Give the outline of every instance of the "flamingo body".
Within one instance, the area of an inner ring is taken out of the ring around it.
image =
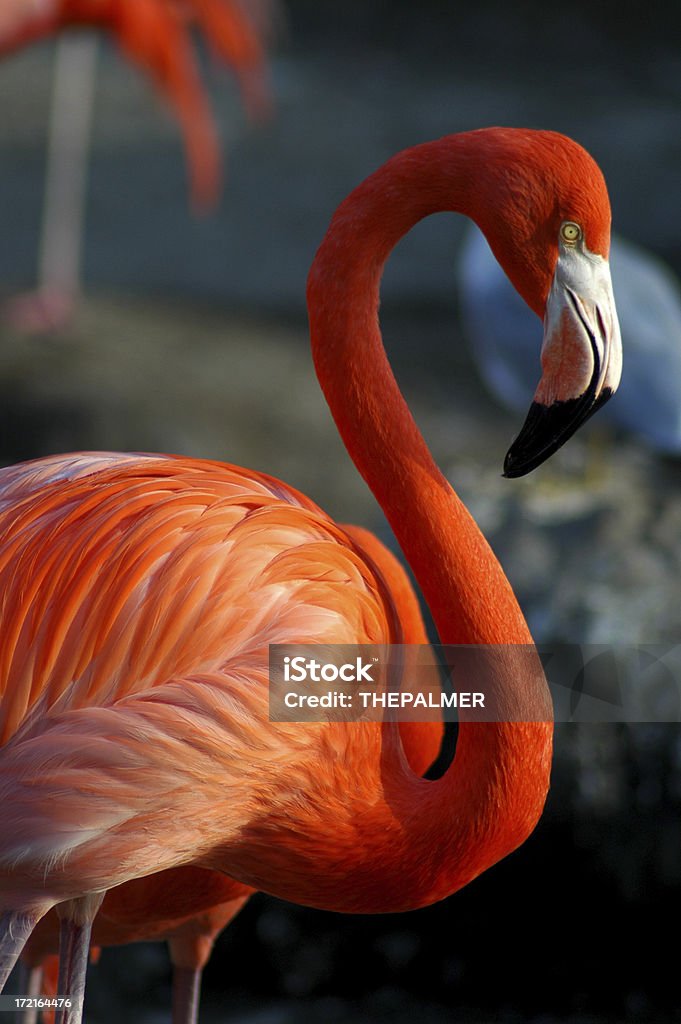
[[[341,529],[305,497],[271,478],[216,463],[178,458],[87,453],[79,456],[53,457],[0,471],[0,531],[12,536],[0,563],[0,582],[8,607],[2,668],[3,804],[7,829],[0,864],[0,893],[5,906],[16,904],[41,912],[81,891],[98,891],[191,859],[208,868],[231,835],[245,856],[233,853],[238,880],[271,890],[272,837],[285,825],[284,860],[292,862],[287,881],[274,893],[338,911],[404,909],[439,897],[421,854],[403,850],[414,887],[377,885],[381,858],[370,857],[351,891],[339,884],[338,846],[342,833],[347,844],[357,832],[376,854],[393,847],[400,830],[392,812],[362,824],[380,765],[381,730],[372,724],[303,729],[275,723],[261,727],[267,716],[267,646],[295,636],[298,642],[387,644],[400,638],[398,618],[380,575]],[[319,771],[317,790],[308,790],[315,763],[335,751],[338,762],[332,775]],[[530,778],[523,794],[533,819],[543,798]],[[283,802],[277,800],[279,760],[284,758],[290,785]],[[44,880],[45,864],[59,865],[51,892]],[[512,837],[504,833],[487,853],[496,858]],[[527,811],[513,823],[519,836],[528,828]],[[366,792],[354,776],[363,763]],[[147,860],[139,857],[139,835],[143,834]],[[460,885],[468,879],[469,865],[461,865]],[[320,801],[329,825],[320,830]],[[312,862],[329,870],[309,875]]]
[[[188,821],[170,795],[194,805],[192,816],[214,818],[227,800],[233,812],[239,802],[233,793],[213,791],[203,810],[189,796],[206,787],[202,772],[215,773],[214,759],[225,739],[207,727],[206,715],[234,715],[235,736],[247,737],[267,699],[266,646],[296,635],[300,642],[386,643],[397,639],[396,621],[386,590],[346,534],[307,499],[276,481],[215,463],[141,456],[86,455],[73,458],[50,458],[1,472],[0,533],[10,532],[17,542],[4,548],[0,584],[13,611],[5,617],[2,708],[3,788],[10,842],[4,843],[3,862],[26,858],[27,889],[41,862],[81,861],[77,850],[87,835],[93,888],[109,887],[96,869],[101,855],[110,864],[114,832],[143,830],[151,841],[146,867],[126,868],[126,840],[122,840],[119,882],[178,862]],[[203,757],[183,745],[174,725],[167,732],[162,720],[170,707],[204,736]],[[105,803],[97,794],[96,773],[84,766],[101,758],[99,785],[109,793]],[[254,666],[256,682],[243,700],[237,689]],[[66,872],[60,872],[58,900],[73,897]],[[166,818],[174,816],[178,834],[175,848]],[[156,749],[143,770],[138,751]],[[273,754],[283,742],[272,727]],[[141,791],[134,774],[141,769],[146,775]],[[86,769],[90,780],[86,787],[79,783]]]

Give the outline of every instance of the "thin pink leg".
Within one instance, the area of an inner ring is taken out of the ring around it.
[[[35,914],[18,912],[7,912],[0,919],[0,992],[1,992],[25,944],[40,916]]]

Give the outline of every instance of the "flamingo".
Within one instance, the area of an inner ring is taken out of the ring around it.
[[[681,285],[669,267],[652,253],[626,239],[613,234],[610,259],[615,297],[629,369],[615,398],[603,413],[608,422],[644,440],[652,449],[669,454],[681,453],[681,402],[676,382],[681,376]],[[457,280],[464,325],[474,360],[487,387],[501,403],[515,412],[525,407],[532,394],[540,333],[536,321],[510,285],[481,233],[472,224],[465,236],[457,267]]]
[[[6,54],[65,29],[76,27],[91,27],[112,33],[123,53],[145,73],[168,101],[182,126],[194,200],[202,208],[214,204],[219,186],[220,162],[216,128],[195,58],[190,33],[191,26],[195,24],[204,32],[213,49],[235,73],[247,110],[254,115],[264,114],[269,106],[262,35],[267,31],[266,8],[262,2],[251,9],[237,0],[31,0],[14,0],[0,24],[0,54]]]
[[[439,210],[463,213],[478,222],[520,294],[544,320],[543,373],[525,424],[505,458],[506,476],[521,476],[547,459],[618,386],[622,353],[607,260],[611,214],[605,184],[596,163],[578,144],[554,132],[491,128],[454,135],[402,151],[377,170],[340,205],[312,265],[306,290],[316,374],[348,451],[385,512],[426,599],[442,643],[501,645],[489,694],[503,721],[475,722],[461,712],[456,757],[441,778],[427,782],[408,764],[397,721],[302,724],[268,721],[268,645],[279,643],[393,643],[402,639],[397,609],[379,567],[356,539],[295,489],[256,471],[180,456],[80,453],[29,462],[0,471],[0,576],[4,641],[0,666],[0,729],[4,831],[0,844],[0,984],[38,921],[54,907],[61,920],[60,991],[75,1000],[62,1019],[79,1021],[90,930],[107,890],[157,872],[189,866],[206,869],[296,903],[345,912],[379,913],[424,907],[458,890],[523,843],[541,815],[549,783],[552,720],[549,692],[524,619],[501,567],[467,511],[434,463],[397,387],[382,344],[377,315],[381,271],[390,251],[416,221]]]
[[[148,75],[177,117],[183,134],[193,206],[204,212],[216,204],[220,188],[221,160],[217,129],[195,57],[190,31],[194,25],[201,30],[214,51],[235,73],[247,113],[254,118],[262,118],[271,110],[264,44],[274,18],[273,4],[265,0],[251,0],[250,5],[238,0],[11,0],[0,16],[0,56],[68,28],[91,27],[113,34],[124,55]],[[92,116],[97,52],[95,37],[72,38],[68,33],[60,38],[56,52],[44,216],[41,237],[38,291],[12,300],[9,319],[25,330],[43,330],[60,326],[69,320],[79,288],[81,245],[87,154]]]

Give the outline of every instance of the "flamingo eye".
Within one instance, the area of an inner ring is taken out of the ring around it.
[[[571,221],[566,221],[561,225],[560,234],[562,241],[568,245],[575,245],[577,241],[581,240],[583,236],[582,230],[579,224]]]

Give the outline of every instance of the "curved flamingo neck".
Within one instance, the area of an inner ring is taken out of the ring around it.
[[[480,188],[473,172],[480,160],[481,132],[428,143],[398,155],[368,179],[341,205],[319,250],[307,283],[313,354],[319,380],[348,451],[385,512],[426,599],[443,643],[531,645],[531,636],[506,577],[477,526],[435,464],[401,394],[385,354],[378,324],[379,286],[384,262],[397,241],[422,217],[443,210],[474,214]],[[379,875],[366,872],[366,858],[357,868],[353,900],[363,896],[376,907],[417,906],[450,894],[519,845],[532,830],[542,810],[548,786],[552,729],[548,693],[540,666],[510,652],[492,695],[508,722],[469,723],[462,712],[456,758],[441,781],[425,782],[412,776],[404,762],[396,729],[385,726],[379,787],[380,799],[375,811],[377,843],[385,842]],[[405,843],[395,842],[395,824]]]
[[[443,643],[532,643],[531,636],[501,567],[461,501],[438,469],[396,383],[385,352],[378,323],[379,285],[385,260],[399,239],[421,218],[443,210],[470,214],[475,205],[474,147],[470,144],[477,132],[428,143],[399,154],[357,188],[337,211],[310,273],[308,292],[313,356],[319,380],[348,451],[382,507],[419,582]]]

